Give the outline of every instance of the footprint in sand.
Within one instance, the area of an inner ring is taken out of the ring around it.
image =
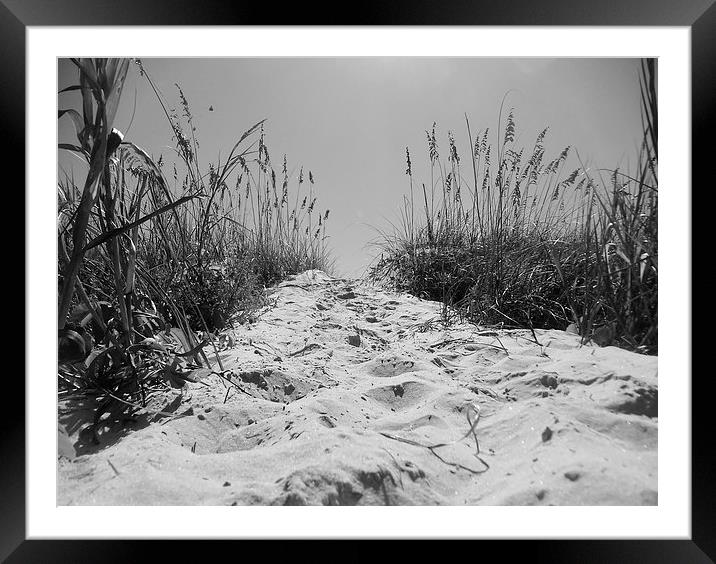
[[[397,376],[405,373],[423,369],[423,365],[417,365],[416,362],[409,358],[390,354],[383,354],[365,363],[364,368],[367,374],[376,377],[388,377]]]
[[[326,415],[321,415],[318,420],[320,424],[328,428],[334,428],[336,427],[336,423],[334,422],[332,418]]]
[[[408,408],[424,401],[431,393],[434,389],[434,387],[422,382],[412,381],[405,381],[398,384],[378,387],[368,390],[364,395],[396,411]]]

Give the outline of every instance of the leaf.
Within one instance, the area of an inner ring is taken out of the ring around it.
[[[88,132],[92,131],[94,122],[94,100],[91,87],[89,85],[89,81],[83,73],[80,78],[82,86],[81,92],[83,101],[83,115],[85,126],[84,132]],[[85,143],[83,139],[83,146]]]
[[[107,96],[108,96],[114,86],[117,70],[121,59],[113,58],[105,60],[103,71],[103,77],[104,79],[101,84],[103,90]]]
[[[202,349],[208,345],[208,341],[204,338],[198,345],[193,348],[187,350],[186,346],[184,347],[187,352],[181,353],[177,353],[176,356],[181,357],[192,357],[199,353]]]
[[[65,88],[59,91],[58,94],[59,94],[70,91],[79,90],[83,87],[80,85],[72,85],[70,86]]]
[[[164,376],[173,388],[182,388],[186,382],[177,378],[176,373],[176,369],[179,365],[179,361],[175,358],[171,364],[166,366],[163,372]]]
[[[201,383],[198,378],[199,375],[204,375],[207,369],[191,370],[183,370],[178,358],[175,358],[171,365],[167,365],[164,371],[164,376],[172,387],[179,389],[184,387],[187,382],[196,383]]]
[[[84,247],[83,252],[85,252],[139,225],[188,201],[199,196],[198,194],[194,194],[183,197],[176,201],[166,205],[159,209],[135,221],[129,223],[123,226],[106,232],[96,237]]]
[[[150,337],[144,339],[140,342],[136,344],[131,346],[132,350],[143,348],[159,351],[165,353],[169,352],[163,344],[156,339]]]
[[[58,458],[63,456],[73,461],[77,455],[76,450],[64,426],[59,424],[58,425]]]
[[[95,348],[88,356],[85,360],[84,363],[85,368],[89,369],[89,368],[93,363],[100,355],[104,354],[104,351],[96,349]],[[96,372],[97,365],[92,369]]]
[[[80,58],[71,60],[79,67],[82,75],[87,79],[90,84],[90,87],[97,91],[101,90],[93,60],[89,58]]]
[[[191,350],[191,346],[185,334],[182,329],[175,327],[170,327],[169,330],[170,334],[181,343],[184,352]]]
[[[90,157],[89,153],[79,146],[65,143],[58,144],[58,148],[75,152],[76,152],[86,157],[89,161]]]
[[[82,117],[76,110],[72,109],[66,109],[64,110],[58,110],[58,120],[64,115],[68,115],[72,119],[75,129],[77,138],[82,145],[82,136],[84,131],[85,125],[84,121]]]
[[[117,65],[116,71],[112,67],[112,83],[106,97],[105,108],[107,119],[107,127],[110,128],[112,127],[118,106],[128,69],[129,59],[112,59],[107,65]]]

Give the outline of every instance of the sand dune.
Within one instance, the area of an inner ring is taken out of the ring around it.
[[[152,398],[151,407],[176,416],[145,416],[127,430],[106,432],[99,447],[79,447],[80,456],[73,460],[59,459],[58,500],[59,505],[285,505],[306,504],[467,505],[652,505],[657,503],[657,358],[634,354],[614,347],[582,346],[577,335],[561,331],[536,331],[538,345],[529,331],[481,330],[467,323],[444,328],[439,322],[440,304],[389,292],[358,281],[334,279],[319,271],[309,271],[279,285],[270,296],[272,303],[253,325],[235,329],[235,346],[220,353],[225,375],[233,374],[236,387],[209,373],[202,382]],[[70,428],[72,440],[77,440],[77,429]]]

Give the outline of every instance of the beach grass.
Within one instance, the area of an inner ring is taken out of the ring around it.
[[[58,119],[73,119],[76,135],[72,140],[60,140],[59,149],[73,152],[87,163],[84,179],[67,174],[58,181],[58,325],[60,393],[91,392],[97,398],[97,424],[102,413],[114,408],[144,407],[148,388],[155,385],[182,385],[196,368],[221,369],[219,355],[212,361],[202,349],[210,343],[217,353],[219,332],[232,324],[249,323],[266,303],[265,288],[291,275],[313,268],[331,271],[326,230],[330,211],[318,208],[318,191],[313,172],[301,169],[296,179],[289,171],[286,155],[277,172],[269,155],[265,120],[258,121],[240,133],[224,159],[205,163],[199,151],[198,133],[187,98],[177,84],[178,110],[171,107],[140,60],[116,59],[74,59],[78,82],[64,91],[78,91],[77,109],[60,110]],[[154,94],[173,132],[174,158],[168,162],[124,138],[113,124],[128,72],[137,72]]]
[[[567,329],[580,333],[584,342],[611,344],[648,354],[658,353],[658,212],[656,67],[654,60],[643,60],[640,79],[644,135],[635,170],[603,169],[586,166],[576,149],[568,146],[548,158],[546,147],[548,128],[538,133],[531,147],[516,146],[516,110],[500,108],[497,134],[486,128],[474,134],[467,115],[464,121],[470,144],[467,156],[458,150],[453,132],[448,132],[444,155],[438,141],[437,123],[426,132],[430,171],[428,180],[414,178],[411,151],[406,147],[406,169],[409,191],[404,197],[399,221],[381,234],[379,242],[380,258],[370,267],[370,278],[426,299],[443,301],[445,318],[457,317],[486,325],[521,328]]]

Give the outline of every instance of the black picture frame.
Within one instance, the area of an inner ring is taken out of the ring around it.
[[[339,10],[337,2],[330,5],[298,3],[275,6],[257,2],[204,0],[103,1],[0,0],[0,111],[5,144],[4,159],[15,163],[25,163],[25,35],[27,26],[108,25],[444,25],[686,26],[692,29],[692,186],[701,185],[705,193],[713,190],[713,178],[705,172],[713,156],[713,95],[716,82],[716,9],[713,0],[623,0],[619,2],[554,0],[548,3],[529,0],[483,3],[466,1],[438,2],[426,0],[376,1],[347,4]],[[692,370],[692,540],[659,540],[481,541],[468,552],[479,558],[514,556],[519,550],[532,560],[558,562],[711,562],[716,558],[714,465],[711,374]],[[164,561],[179,553],[184,561],[196,554],[208,555],[217,549],[204,540],[199,547],[181,541],[156,547],[155,541],[25,541],[25,402],[25,385],[21,377],[5,377],[2,390],[12,400],[7,402],[0,442],[0,521],[0,558],[12,562],[133,562],[151,558],[151,552],[160,551]],[[693,256],[700,256],[706,241],[692,233]],[[692,343],[705,338],[692,323]],[[691,374],[662,375],[662,377],[691,378]],[[24,167],[21,172],[17,185],[25,186]],[[359,551],[343,553],[357,559]]]

